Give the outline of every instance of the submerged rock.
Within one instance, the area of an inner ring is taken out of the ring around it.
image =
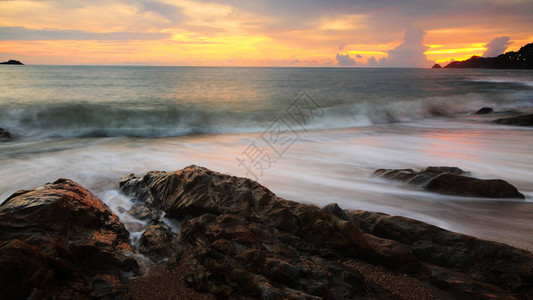
[[[397,180],[405,182],[409,184],[421,187],[429,191],[444,194],[468,197],[497,198],[510,198],[525,199],[524,195],[519,192],[514,186],[503,180],[499,179],[479,179],[467,176],[469,173],[462,170],[456,167],[428,167],[423,170],[418,172],[411,169],[378,169],[372,175],[392,180]]]
[[[2,128],[0,128],[0,139],[8,139],[12,138],[11,134],[6,130]]]
[[[67,179],[61,179],[31,190],[21,190],[9,197],[0,207],[0,267],[2,271],[0,277],[0,299],[45,298],[77,299],[82,298],[108,298],[115,297],[126,291],[122,282],[122,272],[138,272],[138,266],[135,260],[129,257],[131,250],[128,240],[129,234],[123,225],[107,206],[85,189],[76,183]]]
[[[474,114],[488,114],[493,112],[493,109],[490,107],[484,107],[480,109]]]
[[[498,119],[493,121],[494,123],[506,125],[521,126],[533,126],[533,114],[526,114],[528,115],[523,115],[515,117],[504,118]]]

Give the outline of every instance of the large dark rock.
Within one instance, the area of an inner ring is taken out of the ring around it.
[[[433,277],[431,281],[441,287],[454,290],[470,297],[483,298],[516,296],[523,299],[533,294],[533,256],[530,252],[495,242],[482,240],[469,236],[451,232],[422,222],[399,216],[390,216],[386,214],[366,211],[348,211],[343,214],[344,219],[352,222],[365,232],[382,238],[396,241],[405,247],[422,262],[428,264]],[[501,296],[489,296],[495,293]]]
[[[442,67],[438,64],[434,64],[432,67],[432,69],[442,69]]]
[[[2,128],[0,128],[0,139],[10,139],[12,137],[10,133],[6,130]]]
[[[514,186],[503,180],[499,179],[486,180],[484,179],[478,179],[470,177],[445,173],[436,176],[429,181],[425,186],[426,190],[443,194],[455,195],[469,197],[498,198],[512,198],[525,199],[524,195],[519,192]]]
[[[451,232],[415,220],[378,213],[358,211],[345,211],[335,204],[330,204],[322,209],[278,198],[269,190],[252,180],[222,174],[194,165],[175,172],[150,172],[142,177],[130,175],[123,179],[121,186],[127,187],[124,192],[135,196],[137,200],[150,202],[151,208],[164,210],[167,217],[177,218],[182,224],[180,235],[175,239],[175,265],[186,265],[186,282],[198,291],[210,293],[218,298],[301,299],[394,298],[380,282],[370,283],[363,274],[351,266],[354,259],[384,266],[399,273],[407,273],[430,285],[445,290],[451,297],[489,299],[494,297],[504,299],[525,298],[533,292],[533,256],[528,251]],[[411,181],[422,175],[416,182],[425,182],[426,178],[447,175],[461,176],[467,172],[453,167],[429,167],[420,174],[411,170],[387,171],[377,172]],[[160,228],[154,227],[150,232],[157,232]]]
[[[515,117],[503,118],[492,121],[498,124],[508,125],[519,126],[533,126],[533,114],[529,114],[527,115],[523,115]]]
[[[51,184],[47,184],[31,190],[21,190],[9,197],[0,207],[0,267],[2,271],[0,277],[0,299],[48,299],[113,298],[124,292],[122,272],[138,272],[138,266],[135,260],[130,257],[131,248],[128,242],[129,234],[123,225],[107,206],[85,189],[76,183],[67,179],[61,179]]]
[[[421,187],[429,191],[444,194],[468,197],[497,198],[510,198],[525,199],[524,195],[519,192],[514,186],[503,180],[499,179],[479,179],[467,176],[469,173],[462,170],[456,167],[428,167],[418,172],[411,169],[378,169],[372,175],[392,180],[397,180],[405,182],[409,184]]]

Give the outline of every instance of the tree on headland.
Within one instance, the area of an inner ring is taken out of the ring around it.
[[[498,69],[533,69],[533,42],[522,47],[519,51],[515,52],[513,51],[507,52],[496,57],[487,57],[473,56],[469,59],[462,61],[456,61],[452,62],[443,68],[475,68]]]

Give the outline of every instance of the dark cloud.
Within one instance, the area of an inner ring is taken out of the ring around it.
[[[487,48],[487,50],[483,53],[482,57],[494,57],[504,53],[507,48],[511,43],[510,41],[509,43],[510,37],[506,36],[500,36],[502,37],[497,37],[492,40],[492,41],[485,45],[483,46]]]
[[[358,58],[362,58],[362,56],[358,54],[356,54],[355,57]]]
[[[351,58],[349,54],[348,53],[344,54],[337,53],[336,58],[338,67],[339,66],[344,66],[342,67],[351,66],[355,66],[356,64],[356,62],[354,58]]]
[[[140,40],[156,40],[168,38],[172,35],[171,34],[165,33],[154,33],[132,32],[118,32],[96,33],[78,30],[37,29],[30,29],[23,27],[0,27],[0,40],[24,41],[37,40],[92,40],[115,41]]]

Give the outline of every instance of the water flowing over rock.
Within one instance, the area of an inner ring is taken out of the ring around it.
[[[138,272],[137,262],[129,256],[131,248],[128,242],[129,233],[107,206],[85,189],[76,183],[66,179],[60,179],[53,183],[44,185],[31,190],[20,190],[8,198],[0,207],[0,286],[0,299],[19,299],[23,298],[40,299],[61,299],[112,298],[124,292],[126,288],[122,282],[123,272]]]
[[[467,197],[496,198],[508,198],[525,199],[524,195],[519,192],[512,184],[500,179],[479,179],[467,176],[469,173],[462,170],[456,167],[429,167],[419,172],[410,169],[379,169],[374,172],[373,176],[381,177],[386,179],[402,181],[412,185],[423,187],[425,190],[437,193]]]

